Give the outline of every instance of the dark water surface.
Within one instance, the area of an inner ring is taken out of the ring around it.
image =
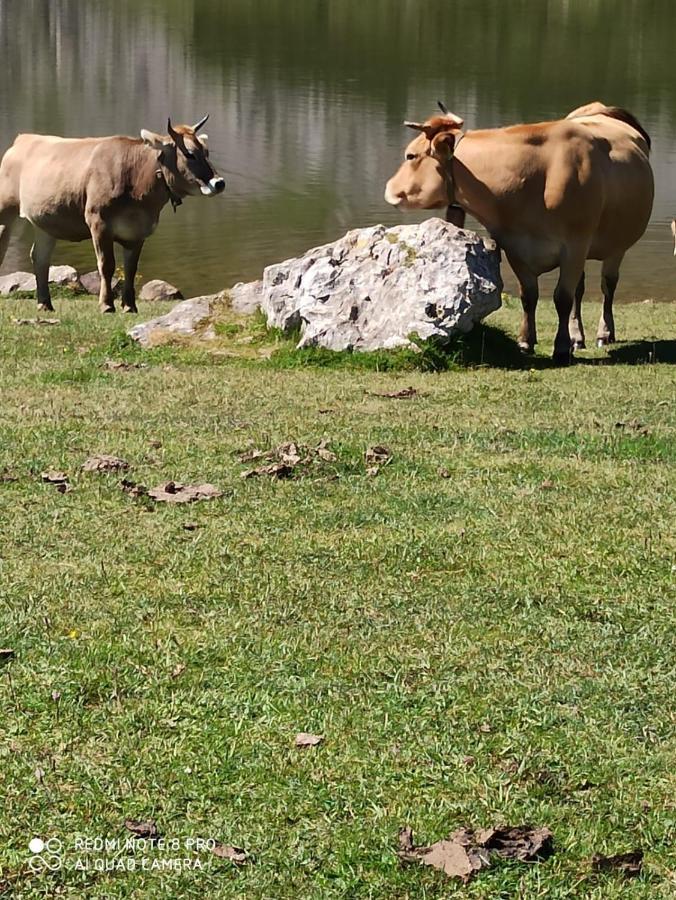
[[[676,1],[667,0],[133,0],[0,0],[0,40],[4,65],[0,88],[0,142],[7,147],[19,130],[77,135],[136,134],[142,127],[163,131],[168,113],[176,122],[195,121],[208,111],[211,154],[228,181],[225,197],[188,199],[175,216],[167,207],[157,232],[146,245],[139,269],[144,278],[165,277],[188,294],[211,291],[258,276],[263,266],[341,235],[350,227],[415,220],[385,206],[383,184],[398,164],[407,136],[402,119],[426,117],[440,97],[473,128],[555,118],[594,98],[632,109],[653,136],[657,194],[650,230],[625,261],[618,300],[676,299],[676,268],[667,221],[676,213],[676,80],[673,61],[676,38]],[[92,269],[94,260],[89,244],[59,244],[54,260]],[[2,271],[28,267],[29,229],[19,229]]]

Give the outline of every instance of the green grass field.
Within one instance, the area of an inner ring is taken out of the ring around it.
[[[552,304],[540,303],[541,356],[522,362],[507,337],[518,325],[517,303],[510,302],[460,352],[446,372],[416,372],[410,356],[354,358],[290,352],[289,343],[233,320],[220,323],[217,353],[184,346],[137,350],[123,337],[129,318],[99,316],[94,300],[56,300],[58,326],[16,325],[12,318],[36,316],[31,300],[3,300],[0,306],[0,646],[14,652],[0,656],[0,894],[19,898],[411,898],[666,898],[676,896],[674,609],[676,574],[676,305],[620,307],[617,311],[619,346],[581,354],[575,367],[556,370],[546,360],[553,334]],[[496,823],[546,825],[554,832],[555,855],[541,863],[498,862],[464,887],[428,867],[401,867],[395,853],[399,827],[411,825],[420,843],[432,843],[460,827],[485,827]],[[151,487],[165,481],[212,482],[225,492],[220,500],[174,507],[121,491],[119,474],[84,473],[79,468],[91,453],[112,453],[130,461],[125,477]],[[294,440],[313,447],[326,438],[338,459],[315,461],[300,478],[243,478],[238,453]],[[170,846],[85,852],[76,842],[94,838],[124,843],[126,819],[154,820]],[[591,873],[591,857],[640,849],[646,853],[640,878]],[[34,836],[62,841],[61,869],[32,872],[28,844]],[[196,837],[236,845],[251,854],[245,866],[184,846]],[[367,474],[364,451],[377,443],[392,453],[376,476]],[[39,478],[49,468],[67,472],[72,490],[64,494]],[[142,860],[148,869],[99,871],[100,860]],[[325,737],[316,749],[295,749],[298,731]],[[180,871],[156,866],[178,856],[202,867]],[[408,401],[375,396],[410,386],[419,394]],[[106,359],[148,366],[110,371]],[[588,330],[599,312],[588,303]]]

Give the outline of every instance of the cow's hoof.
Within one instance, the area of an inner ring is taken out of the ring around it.
[[[101,313],[106,314],[114,314],[115,312],[115,306],[113,305],[108,305],[106,306],[101,306],[100,309]]]
[[[580,341],[575,341],[573,345],[573,349],[577,351],[578,350],[582,350],[586,348],[586,344],[584,340]]]
[[[521,352],[526,355],[530,355],[534,354],[534,346],[529,344],[525,342],[518,342],[518,347]]]
[[[597,348],[603,348],[615,342],[613,338],[609,337],[601,337],[597,339]]]
[[[38,311],[53,312],[55,307],[50,303],[39,303],[37,307]]]
[[[122,309],[123,312],[129,314],[138,314],[138,310],[136,306],[124,306]]]
[[[571,365],[574,361],[574,359],[572,351],[562,352],[564,351],[554,351],[552,358],[555,365],[562,367]]]

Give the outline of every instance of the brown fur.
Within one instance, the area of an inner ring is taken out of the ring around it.
[[[31,253],[37,284],[38,303],[41,308],[52,309],[48,280],[49,260],[56,240],[80,241],[92,237],[101,277],[100,305],[103,311],[114,311],[111,281],[115,266],[114,242],[123,246],[125,276],[122,300],[123,309],[136,312],[134,282],[139,256],[145,240],[155,229],[162,209],[170,199],[177,205],[185,196],[219,192],[224,186],[209,163],[207,148],[189,126],[175,126],[180,146],[169,137],[143,131],[143,140],[123,136],[73,139],[31,134],[20,134],[5,154],[0,165],[0,263],[5,256],[13,223],[19,215],[34,226],[35,240]]]
[[[576,346],[585,346],[580,311],[586,258],[602,259],[604,306],[597,337],[603,344],[615,340],[612,303],[622,257],[645,231],[652,207],[654,187],[649,158],[649,137],[631,113],[596,102],[573,111],[565,120],[467,132],[451,153],[436,143],[449,123],[434,115],[418,129],[422,132],[406,147],[406,159],[386,187],[386,201],[403,209],[441,209],[453,203],[480,220],[504,251],[520,283],[525,315],[518,340],[523,349],[531,352],[536,341],[535,316],[539,275],[558,267],[561,273],[554,297],[560,319],[555,344],[555,357],[563,362],[571,356],[571,337]]]
[[[650,150],[652,147],[652,142],[649,134],[643,127],[637,118],[629,111],[621,107],[611,106],[607,106],[599,101],[596,101],[569,114],[567,118],[575,118],[581,116],[599,114],[614,118],[629,125],[641,134]]]

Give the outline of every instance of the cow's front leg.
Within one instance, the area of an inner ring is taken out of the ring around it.
[[[124,248],[124,285],[122,297],[122,308],[124,312],[133,313],[137,313],[135,289],[135,281],[138,263],[143,246],[143,241],[134,244]]]
[[[34,228],[34,241],[30,254],[34,273],[36,277],[38,310],[53,311],[49,286],[49,270],[51,257],[56,240],[41,229]]]
[[[465,228],[466,212],[462,207],[452,204],[447,207],[445,221],[459,228]]]
[[[585,290],[585,273],[583,272],[577,285],[572,313],[571,313],[569,325],[571,338],[575,350],[581,349],[585,349],[585,339],[583,323],[582,319],[581,306]]]
[[[89,227],[96,256],[100,280],[99,306],[102,313],[114,313],[115,311],[112,283],[115,267],[114,247],[112,235],[98,214],[87,214],[86,219]]]

